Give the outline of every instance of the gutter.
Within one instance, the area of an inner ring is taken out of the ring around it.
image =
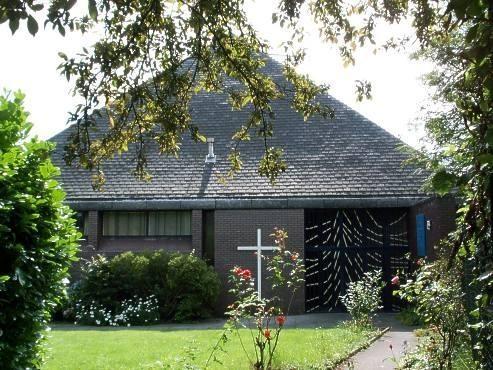
[[[384,197],[340,197],[326,198],[322,197],[318,198],[212,198],[190,199],[133,199],[111,200],[78,200],[68,198],[66,202],[72,209],[80,211],[99,210],[103,211],[110,210],[181,210],[204,209],[214,210],[215,209],[296,209],[321,208],[408,208],[434,198],[434,197],[424,196]]]

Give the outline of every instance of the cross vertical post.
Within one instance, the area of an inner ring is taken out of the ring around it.
[[[274,246],[262,246],[261,239],[261,230],[259,227],[257,230],[257,246],[240,246],[236,249],[241,250],[251,250],[256,252],[257,256],[257,289],[259,300],[261,297],[262,272],[261,259],[262,261],[262,251],[274,250],[278,250],[278,247]]]

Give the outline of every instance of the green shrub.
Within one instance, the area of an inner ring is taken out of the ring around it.
[[[423,325],[423,321],[420,316],[416,312],[416,310],[412,307],[407,307],[403,309],[397,314],[397,319],[402,323],[405,325],[410,326],[418,326]]]
[[[190,254],[176,254],[171,259],[168,268],[167,280],[169,291],[169,308],[172,313],[175,320],[179,321],[202,318],[210,316],[219,291],[219,281],[217,276],[213,269],[202,260]]]
[[[23,96],[20,92],[13,95],[0,96],[0,310],[0,367],[7,369],[40,368],[42,361],[42,343],[50,314],[63,295],[65,287],[64,281],[68,274],[68,270],[75,258],[79,236],[70,209],[63,204],[65,194],[54,179],[60,172],[53,166],[49,158],[53,145],[35,139],[27,140],[31,125],[27,121],[27,115],[22,106]]]
[[[123,301],[132,299],[136,296],[140,297],[154,295],[159,303],[159,312],[161,319],[178,321],[198,319],[208,317],[212,314],[219,290],[219,280],[216,273],[201,259],[191,254],[170,254],[162,251],[151,253],[135,254],[131,252],[124,253],[110,260],[102,256],[97,256],[84,267],[81,280],[76,289],[75,299],[80,301],[83,307],[95,303],[112,312],[118,312]]]
[[[152,287],[152,292],[157,298],[160,303],[159,306],[160,317],[163,319],[173,319],[173,311],[169,311],[167,302],[170,300],[170,295],[168,285],[168,267],[173,254],[162,252],[147,253],[149,261],[148,268],[148,273],[151,278],[149,285]]]
[[[457,266],[447,268],[447,258],[442,258],[432,263],[422,265],[416,272],[413,280],[408,280],[397,293],[415,307],[415,311],[425,324],[426,328],[418,346],[408,357],[403,359],[403,368],[408,369],[435,368],[440,369],[451,369],[454,358],[461,350],[468,338],[466,334],[466,313],[463,304],[463,294],[461,284],[462,270]]]
[[[115,257],[109,261],[109,281],[114,282],[118,282],[116,286],[114,284],[110,285],[112,292],[112,297],[115,301],[120,302],[126,299],[129,299],[135,296],[141,296],[145,292],[149,292],[151,287],[151,282],[152,276],[148,270],[149,264],[149,258],[144,255],[134,254],[130,252],[126,252]]]
[[[366,327],[372,326],[372,321],[377,311],[382,308],[381,305],[381,297],[383,286],[381,281],[382,277],[382,272],[378,270],[364,273],[361,280],[349,283],[346,295],[340,297],[341,301],[348,311],[352,320],[356,325]]]

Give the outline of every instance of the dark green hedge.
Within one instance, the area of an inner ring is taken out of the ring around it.
[[[0,356],[0,369],[13,369],[40,368],[42,361],[42,343],[46,326],[50,316],[50,312],[59,301],[65,288],[63,282],[75,257],[79,235],[71,217],[71,210],[62,204],[65,194],[53,178],[60,173],[51,163],[49,158],[52,145],[35,139],[26,140],[31,126],[27,121],[27,115],[22,106],[23,94],[17,93],[12,96],[0,96]]]
[[[74,300],[81,300],[82,304],[94,301],[112,310],[116,310],[122,301],[136,296],[145,297],[154,294],[158,299],[161,320],[168,320],[181,321],[205,318],[212,315],[219,290],[219,279],[213,268],[209,266],[201,259],[191,254],[167,253],[163,251],[139,254],[129,252],[123,253],[110,260],[98,255],[84,266],[81,279],[74,289]]]

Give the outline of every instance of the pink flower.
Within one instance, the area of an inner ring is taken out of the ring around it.
[[[296,253],[291,255],[291,259],[293,262],[297,261],[298,257],[298,254]]]
[[[399,276],[395,275],[397,276],[394,276],[391,280],[391,284],[395,286],[399,285]]]

